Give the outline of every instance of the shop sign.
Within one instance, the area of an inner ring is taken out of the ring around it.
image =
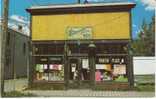
[[[98,59],[99,63],[109,63],[109,58],[100,58]]]
[[[47,58],[42,58],[39,60],[43,62],[47,61]]]
[[[59,57],[50,57],[50,61],[61,61],[61,58]]]
[[[90,27],[68,27],[67,29],[67,33],[66,36],[67,34],[67,39],[92,39],[92,28]]]

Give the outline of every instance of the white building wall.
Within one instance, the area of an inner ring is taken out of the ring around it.
[[[133,61],[134,71],[134,75],[138,75],[151,74],[155,74],[156,69],[155,71],[156,67],[156,57],[133,57]]]

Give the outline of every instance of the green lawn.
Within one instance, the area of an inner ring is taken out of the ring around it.
[[[134,88],[138,91],[151,91],[149,92],[154,91],[155,91],[155,75],[135,75],[135,81],[136,87]]]
[[[136,91],[145,91],[148,92],[146,91],[150,92],[154,92],[155,90],[155,85],[154,84],[150,85],[152,84],[146,84],[142,85],[137,85],[136,87]]]

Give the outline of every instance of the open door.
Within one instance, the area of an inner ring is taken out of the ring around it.
[[[78,57],[80,58],[70,58],[69,61],[69,88],[76,88],[74,89],[81,88],[90,88],[90,70],[88,58],[82,58]]]

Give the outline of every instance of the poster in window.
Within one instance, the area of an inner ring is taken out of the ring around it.
[[[35,67],[36,71],[39,71],[39,68],[40,64],[36,64],[36,69]]]
[[[82,59],[82,68],[87,69],[89,68],[89,63],[88,59]]]
[[[76,71],[76,67],[72,67],[72,72],[75,72]]]
[[[43,65],[44,70],[48,69],[48,65],[46,64]]]
[[[122,64],[123,65],[119,64],[115,64],[114,67],[113,75],[114,73],[114,75],[121,74],[126,74],[126,65]]]
[[[44,68],[43,70],[43,64],[40,64],[39,67],[39,72],[43,72]]]
[[[96,69],[104,69],[105,68],[103,64],[96,64]]]
[[[51,63],[49,66],[49,69],[53,70],[51,69],[53,69],[53,65]]]
[[[62,65],[58,65],[58,70],[62,70]]]
[[[108,71],[111,71],[111,64],[104,64],[104,69]]]
[[[41,72],[43,72],[43,64],[36,64],[36,71]]]
[[[50,64],[50,69],[55,70],[59,70],[59,66],[61,65],[55,64]]]
[[[103,69],[109,71],[111,71],[111,64],[96,64],[96,69]]]

